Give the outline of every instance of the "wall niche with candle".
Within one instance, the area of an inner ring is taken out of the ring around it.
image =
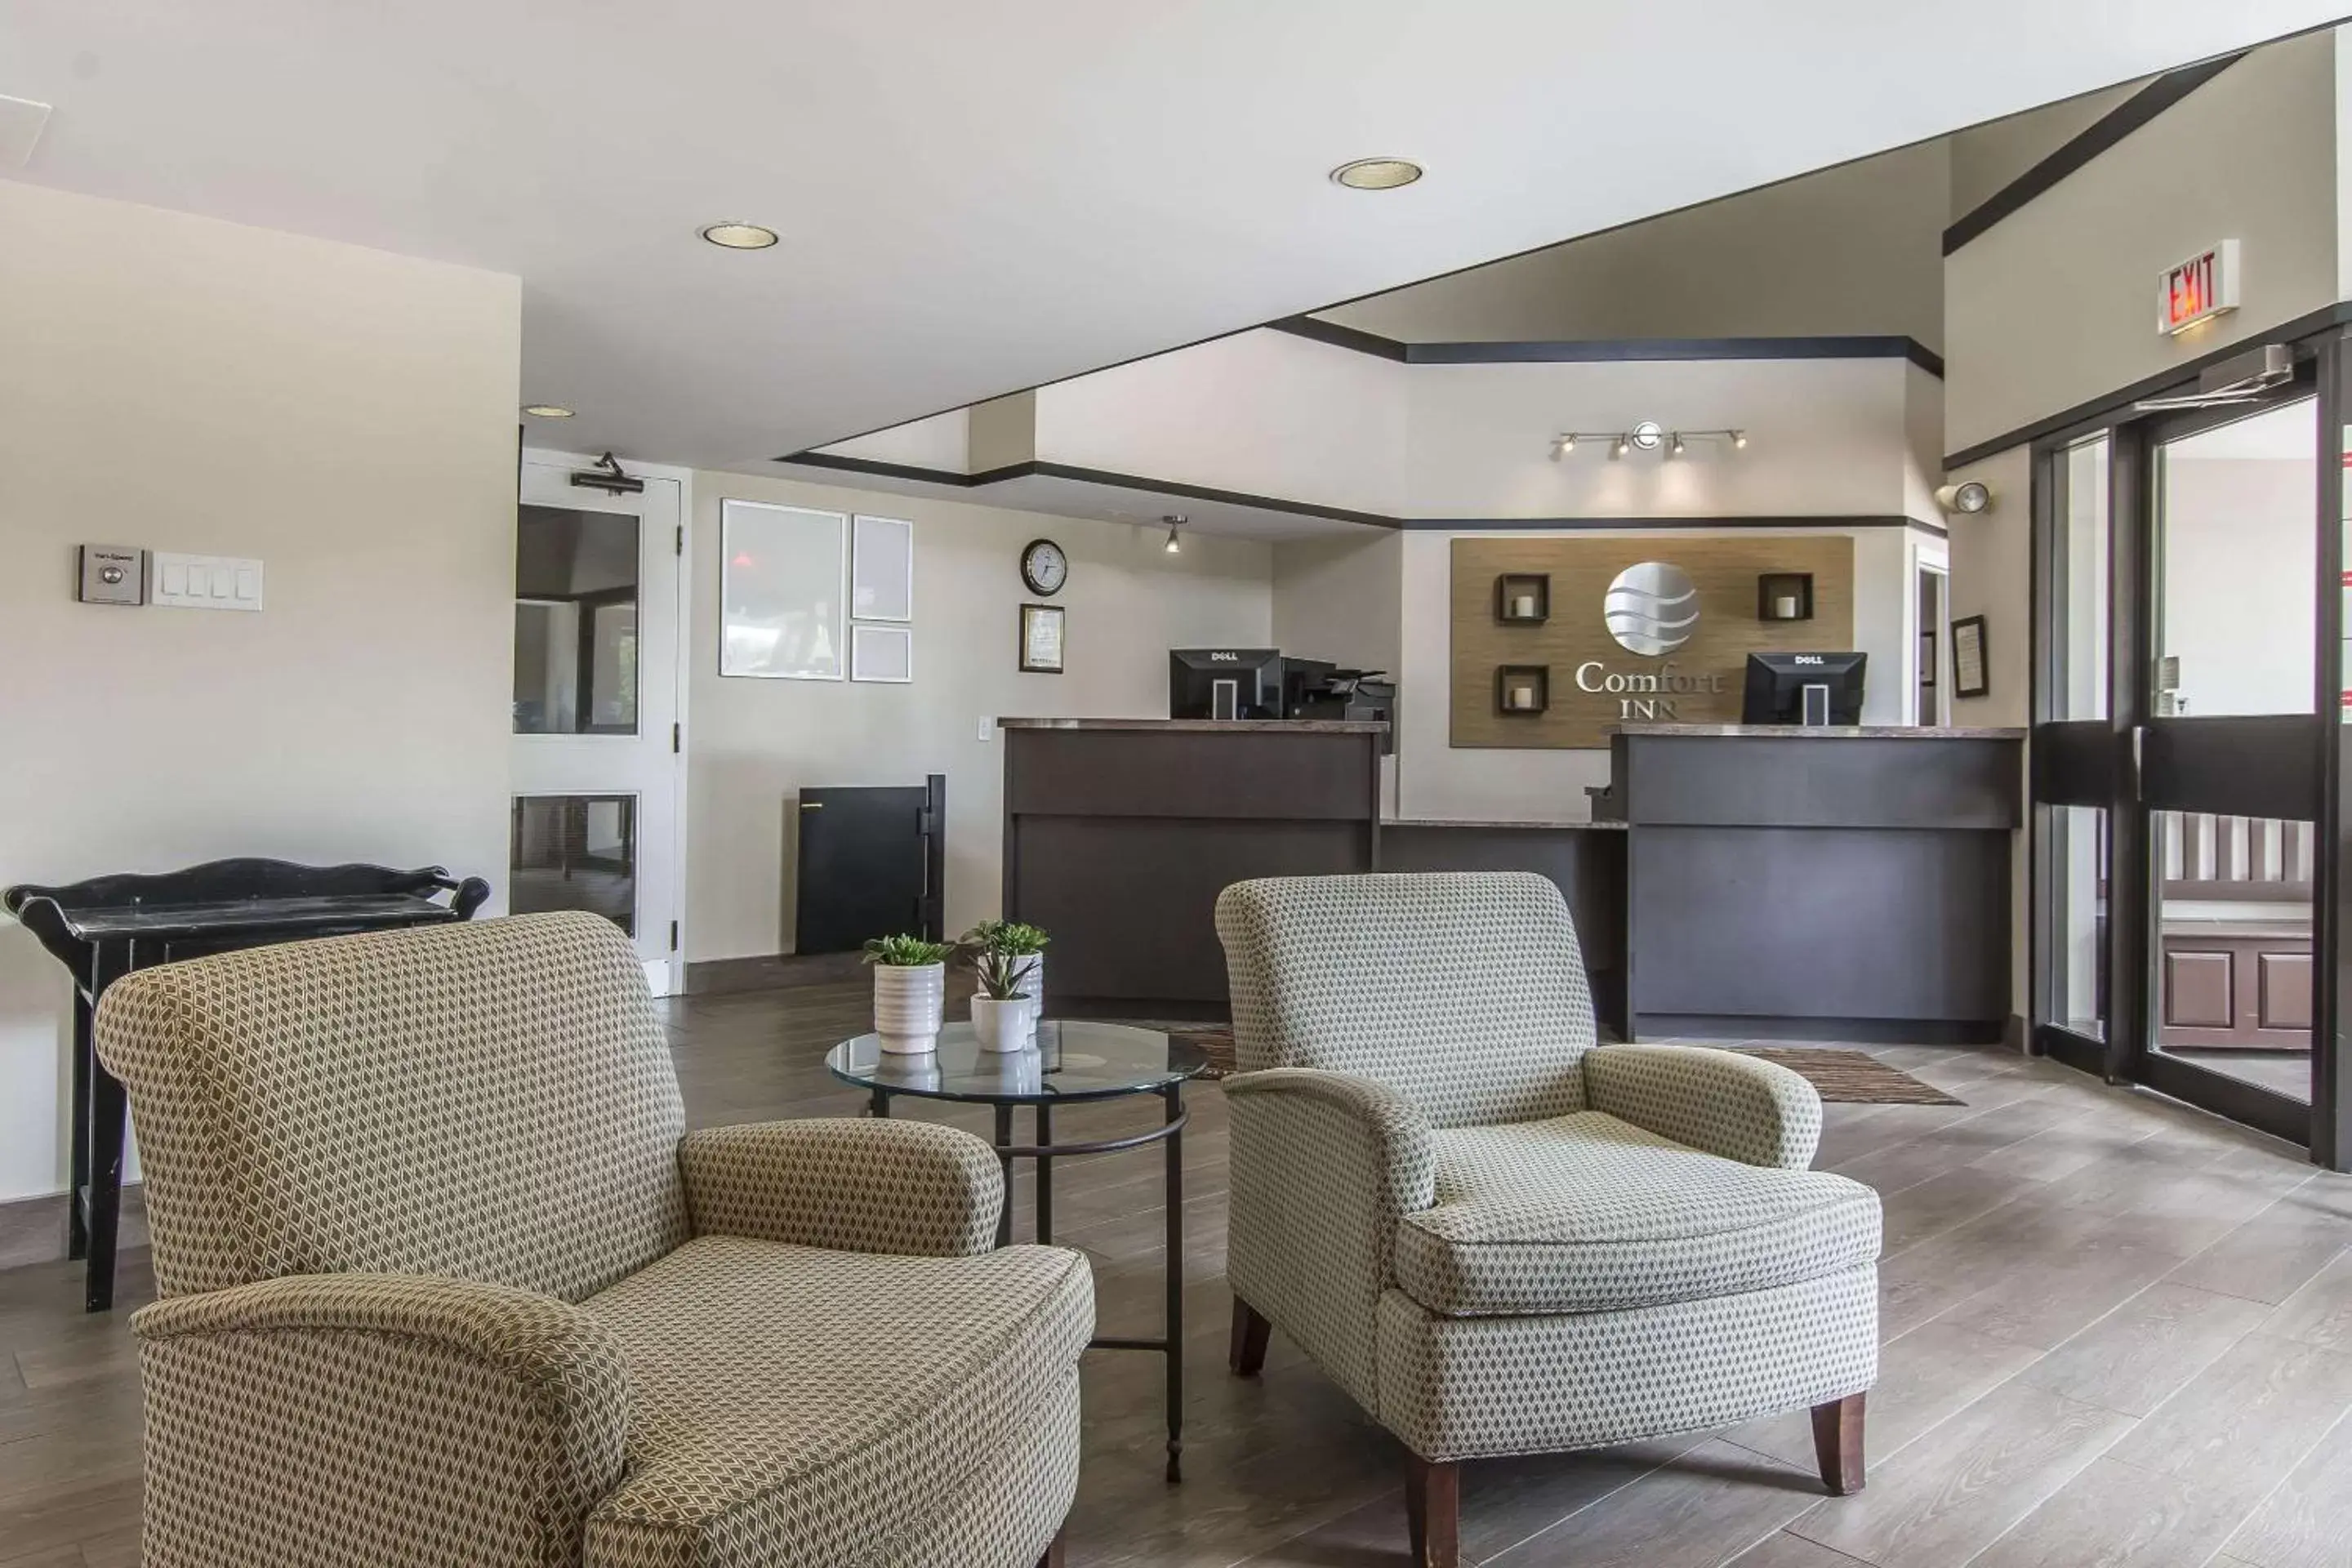
[[[1814,579],[1811,573],[1766,573],[1758,578],[1758,620],[1768,622],[1810,621],[1814,617]]]
[[[1549,574],[1503,574],[1496,581],[1496,619],[1503,625],[1538,626],[1549,620],[1550,608],[1550,578]]]
[[[1496,704],[1498,712],[1507,717],[1531,718],[1541,716],[1549,707],[1549,667],[1506,665],[1497,668],[1495,679]]]

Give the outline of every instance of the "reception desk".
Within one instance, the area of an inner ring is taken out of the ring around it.
[[[1377,865],[1382,723],[1005,718],[1002,909],[1007,918],[1040,925],[1053,935],[1046,964],[1047,1007],[1062,1016],[1223,1017],[1228,991],[1222,951],[1213,931],[1213,903],[1223,887],[1252,877],[1362,872]]]
[[[1227,983],[1212,913],[1222,888],[1250,877],[1397,870],[1518,869],[1542,873],[1559,886],[1575,918],[1601,1020],[1618,1037],[1767,1037],[1884,1041],[1999,1039],[2009,1011],[2011,848],[2021,811],[2021,733],[2000,731],[1629,725],[1612,736],[1612,784],[1593,801],[1593,820],[1514,822],[1382,818],[1379,788],[1381,724],[1006,719],[1003,910],[1051,931],[1046,1001],[1065,1016],[1223,1017]]]
[[[1801,1037],[1879,1041],[1988,1041],[2000,1039],[2010,1011],[2011,840],[2022,815],[2022,732],[2014,731],[1878,727],[1809,729],[1655,723],[1622,726],[1612,737],[1612,784],[1594,811],[1626,825],[1630,1035]]]

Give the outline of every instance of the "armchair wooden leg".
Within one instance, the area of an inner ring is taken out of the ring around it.
[[[1433,1462],[1407,1453],[1406,1501],[1414,1568],[1459,1568],[1461,1561],[1459,1541],[1459,1461]]]
[[[1811,1414],[1820,1473],[1826,1489],[1833,1495],[1843,1496],[1863,1490],[1865,1483],[1864,1442],[1864,1394],[1857,1394],[1813,1406]]]
[[[1234,1374],[1244,1376],[1256,1375],[1262,1369],[1268,1346],[1270,1322],[1247,1303],[1237,1297],[1234,1302],[1229,1353],[1230,1367]]]
[[[1066,1521],[1055,1534],[1038,1561],[1036,1568],[1064,1568],[1066,1526]]]

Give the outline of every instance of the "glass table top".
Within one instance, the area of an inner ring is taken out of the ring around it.
[[[876,1034],[862,1035],[835,1046],[825,1058],[828,1070],[845,1082],[882,1092],[953,1100],[994,1103],[1066,1102],[1151,1092],[1201,1074],[1209,1061],[1199,1043],[1157,1030],[1096,1021],[1040,1021],[1034,1049],[1003,1053],[982,1050],[969,1022],[945,1024],[934,1052],[918,1056],[883,1052]]]

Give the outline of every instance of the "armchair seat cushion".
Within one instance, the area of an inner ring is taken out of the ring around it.
[[[1431,1312],[1455,1317],[1610,1311],[1748,1292],[1829,1275],[1877,1258],[1881,1234],[1878,1195],[1867,1186],[1830,1173],[1747,1165],[1699,1152],[1599,1110],[1561,1117],[1433,1133],[1437,1165],[1434,1206],[1401,1218],[1392,1265],[1400,1289]]]
[[[971,1258],[845,1253],[745,1237],[709,1237],[691,1241],[648,1268],[581,1304],[619,1340],[632,1392],[627,1476],[590,1517],[586,1568],[775,1568],[897,1563],[899,1541],[920,1538],[930,1511],[952,1507],[1004,1452],[1060,1444],[1074,1370],[1094,1326],[1091,1277],[1082,1255],[1054,1247],[1014,1247]],[[1038,1485],[1076,1474],[1072,1463],[1037,1466]],[[1068,1499],[1040,1500],[1054,1519]]]

